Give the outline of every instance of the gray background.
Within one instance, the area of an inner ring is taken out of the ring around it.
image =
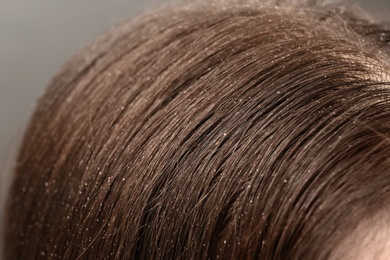
[[[20,140],[24,127],[31,112],[34,102],[41,93],[51,76],[70,55],[89,42],[97,35],[111,26],[152,6],[165,1],[163,0],[58,0],[0,0],[0,207],[2,206],[10,178],[10,171],[16,148]],[[359,2],[365,7],[378,15],[382,19],[386,18],[386,13],[390,15],[390,0],[360,0]],[[0,218],[2,212],[0,208]]]

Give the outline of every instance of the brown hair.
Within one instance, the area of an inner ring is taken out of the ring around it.
[[[26,132],[17,162],[14,181],[7,204],[5,253],[6,259],[52,258],[73,259],[214,259],[326,259],[360,222],[388,209],[390,190],[390,136],[389,34],[385,27],[375,23],[362,13],[339,5],[307,4],[302,5],[274,4],[264,5],[253,0],[189,4],[156,10],[115,28],[73,58],[52,80],[45,94],[40,100]]]

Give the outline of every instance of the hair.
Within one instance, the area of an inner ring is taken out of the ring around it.
[[[15,168],[15,177],[7,202],[5,232],[5,259],[59,258],[70,259],[329,259],[340,243],[349,237],[359,224],[389,210],[390,192],[390,101],[389,48],[390,34],[385,25],[376,22],[359,9],[336,4],[306,3],[266,3],[254,1],[215,1],[211,3],[182,4],[157,9],[116,27],[74,56],[51,81],[46,92],[39,101],[25,134]]]

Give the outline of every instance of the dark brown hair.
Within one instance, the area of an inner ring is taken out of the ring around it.
[[[215,259],[328,259],[339,243],[351,234],[358,223],[388,209],[390,190],[390,117],[389,32],[360,11],[339,5],[307,4],[264,4],[253,1],[220,2],[187,4],[156,10],[115,28],[75,56],[52,80],[45,94],[40,100],[26,132],[17,162],[14,181],[7,204],[5,253],[6,259]]]

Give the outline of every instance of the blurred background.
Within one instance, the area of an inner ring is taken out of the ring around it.
[[[23,132],[24,127],[31,113],[35,101],[43,92],[45,86],[52,75],[73,53],[88,43],[99,34],[111,26],[160,3],[167,2],[163,0],[69,0],[63,1],[41,0],[0,0],[0,222],[6,192],[8,188],[11,176],[12,162]],[[390,19],[390,0],[358,0],[357,2],[377,16],[381,20]]]

